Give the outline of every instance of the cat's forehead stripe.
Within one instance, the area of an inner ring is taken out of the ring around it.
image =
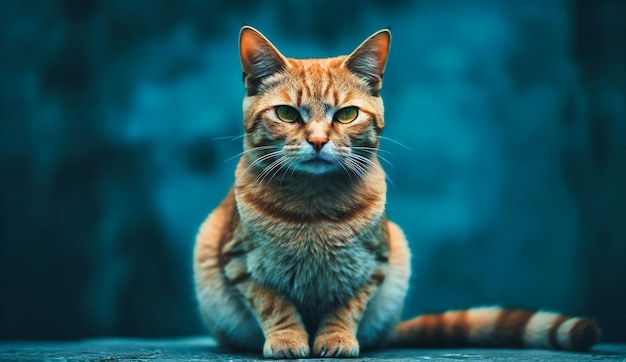
[[[302,103],[303,91],[301,88],[298,88],[296,91],[296,104],[299,108],[300,107]]]
[[[335,105],[336,106],[339,102],[339,96],[337,88],[333,89],[333,105]]]
[[[282,101],[286,103],[287,103],[291,102],[292,98],[292,97],[288,91],[283,89],[284,90],[281,90],[279,95],[280,95]]]
[[[307,104],[317,108],[321,111],[328,110],[328,105],[337,108],[348,105],[354,99],[359,99],[360,88],[355,95],[355,87],[359,88],[359,84],[352,84],[338,65],[326,59],[309,59],[307,60],[292,60],[290,69],[276,74],[263,80],[260,86],[260,92],[268,94],[273,93],[275,97],[286,104],[299,108]]]

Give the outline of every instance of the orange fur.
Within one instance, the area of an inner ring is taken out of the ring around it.
[[[357,356],[362,349],[383,346],[430,346],[493,345],[587,349],[598,339],[599,332],[594,323],[585,319],[573,319],[552,313],[505,310],[497,307],[479,308],[422,316],[398,323],[411,271],[408,245],[402,230],[385,216],[386,188],[385,176],[377,157],[379,138],[385,123],[383,102],[379,94],[390,43],[390,31],[382,30],[372,35],[349,55],[325,59],[295,59],[284,57],[258,30],[245,26],[240,33],[240,52],[247,94],[243,101],[244,152],[237,166],[232,190],[201,226],[195,247],[194,264],[196,291],[202,315],[212,333],[221,345],[262,351],[269,358],[293,358],[309,356],[342,357]]]

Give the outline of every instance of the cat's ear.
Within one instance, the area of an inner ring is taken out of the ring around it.
[[[269,40],[258,31],[252,27],[248,26],[243,26],[240,32],[240,57],[243,70],[243,78],[248,94],[253,95],[257,94],[261,83],[264,78],[280,71],[285,68],[287,61],[284,57]]]
[[[349,70],[367,82],[373,95],[377,96],[379,91],[382,86],[382,80],[390,46],[391,34],[389,29],[382,29],[372,35],[367,39],[349,55],[344,64]]]

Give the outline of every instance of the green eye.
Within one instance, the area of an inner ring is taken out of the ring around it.
[[[300,115],[298,111],[294,108],[289,106],[284,105],[280,105],[275,108],[276,114],[278,118],[285,122],[290,123],[294,122],[300,119]]]
[[[358,114],[358,108],[353,106],[349,106],[351,107],[346,107],[339,110],[335,113],[334,118],[341,123],[347,124],[353,121],[357,118]]]

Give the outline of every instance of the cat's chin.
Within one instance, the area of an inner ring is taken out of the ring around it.
[[[320,175],[332,173],[337,171],[338,167],[336,163],[331,161],[320,158],[315,158],[307,161],[299,162],[295,167],[296,170],[302,172],[316,175]]]

